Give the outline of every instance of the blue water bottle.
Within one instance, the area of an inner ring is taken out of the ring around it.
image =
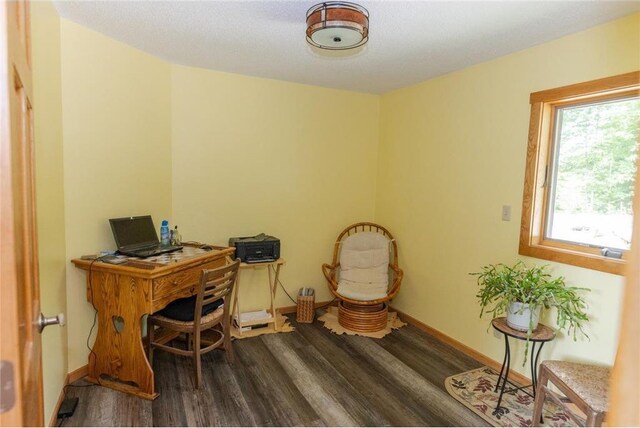
[[[168,221],[167,220],[163,220],[161,224],[160,233],[160,237],[161,245],[166,246],[170,245],[170,237]]]

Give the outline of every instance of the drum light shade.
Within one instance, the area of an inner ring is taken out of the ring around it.
[[[369,27],[369,15],[367,10],[357,4],[345,2],[334,1],[317,4],[308,10],[306,18],[307,27],[306,36],[308,43],[321,49],[336,50],[352,49],[363,45],[368,41]]]

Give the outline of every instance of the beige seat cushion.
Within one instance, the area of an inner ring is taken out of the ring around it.
[[[386,297],[388,288],[389,276],[388,270],[389,258],[389,239],[380,233],[372,232],[359,232],[348,237],[342,241],[340,252],[340,269],[337,293],[345,297],[356,300],[369,301]]]
[[[608,398],[608,389],[611,372],[609,368],[587,364],[559,361],[548,360],[540,363],[563,382],[591,408],[598,412],[605,412],[607,408]]]

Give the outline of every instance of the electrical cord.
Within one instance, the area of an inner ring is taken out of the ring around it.
[[[82,385],[78,385],[68,384],[63,387],[63,396],[66,397],[68,387],[69,388],[86,388],[98,386],[97,384],[90,383],[88,384]]]
[[[284,287],[278,276],[277,281],[281,288],[291,301],[295,304],[297,304],[297,301],[293,299]],[[269,269],[273,270],[275,276],[276,270],[272,265],[269,265]]]
[[[98,261],[102,261],[105,256],[101,256],[92,260],[89,266],[88,273],[88,282],[89,290],[91,298],[91,304],[94,310],[93,322],[86,340],[86,346],[90,352],[94,362],[97,360],[97,355],[89,344],[94,329],[96,325],[98,312],[94,302],[94,295],[92,281],[92,270],[94,263]],[[99,376],[95,379],[100,386],[101,382]]]
[[[332,305],[337,299],[335,296],[331,301],[321,306],[319,306],[315,309],[323,309]]]
[[[281,281],[279,277],[278,277],[277,281],[284,292],[293,303],[297,305],[297,301],[292,298],[285,288]],[[316,307],[315,309],[323,309],[327,307],[332,305],[335,302],[337,298],[335,296],[331,301],[321,306]],[[275,276],[275,269],[272,265],[268,267],[273,270]]]
[[[102,256],[92,260],[89,266],[88,273],[88,282],[91,299],[91,304],[94,310],[94,316],[92,325],[89,333],[86,340],[86,346],[89,350],[94,358],[97,357],[89,344],[90,338],[91,337],[96,324],[98,311],[95,305],[94,300],[94,296],[92,282],[92,272],[93,264],[97,261],[101,261]]]
[[[96,384],[93,384],[77,385],[68,384],[63,387],[63,396],[65,400],[68,392],[68,388],[85,388],[97,386]],[[60,427],[64,424],[64,422],[71,416],[65,415],[61,417],[58,417],[59,421],[57,426]]]

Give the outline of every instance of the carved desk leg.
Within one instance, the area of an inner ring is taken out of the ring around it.
[[[96,339],[89,357],[89,377],[93,382],[147,399],[154,399],[158,396],[154,388],[154,377],[143,347],[141,322],[144,315],[150,312],[150,280],[138,278],[129,275],[103,272],[90,272],[88,280],[88,298],[98,311],[98,329]]]

